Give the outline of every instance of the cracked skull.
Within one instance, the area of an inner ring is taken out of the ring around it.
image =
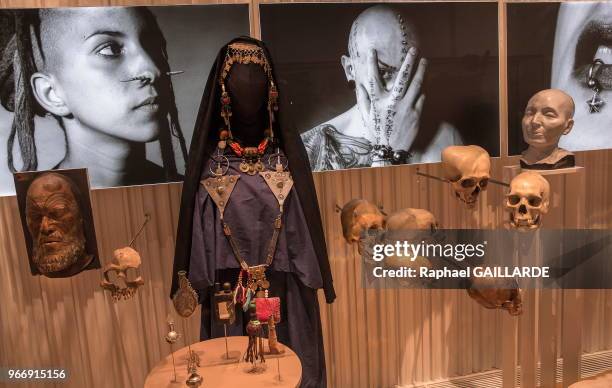
[[[450,146],[444,149],[441,156],[445,178],[450,182],[453,195],[464,204],[468,208],[473,208],[478,200],[479,194],[487,188],[488,181],[490,177],[490,160],[489,155],[486,150],[478,146],[472,145],[466,146]]]
[[[101,287],[110,291],[114,300],[125,299],[131,298],[136,292],[137,288],[143,285],[144,281],[141,276],[137,276],[133,280],[129,280],[128,271],[134,272],[139,269],[141,262],[141,257],[137,251],[130,247],[124,247],[114,251],[112,262],[105,267],[104,274],[104,279],[101,283]],[[110,274],[115,273],[114,280]]]
[[[360,242],[363,234],[370,230],[382,230],[385,225],[385,220],[384,216],[380,210],[375,204],[363,199],[353,199],[345,204],[341,212],[341,221],[344,239],[349,243],[353,243]]]
[[[509,214],[510,227],[526,230],[540,228],[542,221],[542,216],[548,212],[549,208],[550,186],[547,180],[540,174],[532,171],[527,171],[516,176],[510,183],[510,191],[506,196],[505,207]]]

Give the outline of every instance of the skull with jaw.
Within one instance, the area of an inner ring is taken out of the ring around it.
[[[547,213],[549,208],[550,186],[547,180],[541,174],[531,171],[526,171],[516,176],[510,183],[510,191],[506,196],[505,207],[509,214],[509,223],[512,228],[516,228],[520,230],[527,230],[536,229],[541,226],[542,216]]]
[[[341,212],[341,221],[344,239],[349,243],[361,242],[363,232],[370,230],[382,230],[385,225],[385,217],[377,206],[367,200],[361,199],[353,199],[345,204]]]
[[[478,199],[480,192],[486,190],[490,174],[490,157],[486,150],[478,146],[472,145],[466,146],[451,146],[447,147],[443,150],[441,155],[442,165],[446,179],[450,182],[452,191],[455,197],[466,205],[469,209],[474,208]]]

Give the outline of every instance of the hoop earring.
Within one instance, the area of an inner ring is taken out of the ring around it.
[[[606,64],[600,59],[596,58],[592,63],[589,68],[587,79],[587,86],[593,90],[593,96],[588,100],[586,102],[589,107],[589,113],[598,113],[605,104],[604,100],[600,98],[601,86],[596,76],[596,72],[597,72],[595,68],[600,69],[598,67]]]

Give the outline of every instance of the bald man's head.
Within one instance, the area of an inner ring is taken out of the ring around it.
[[[370,83],[368,65],[368,56],[374,51],[376,52],[378,73],[384,88],[389,92],[397,77],[401,66],[410,49],[418,49],[419,44],[415,26],[409,18],[389,5],[378,5],[367,8],[353,22],[349,36],[348,47],[348,55],[343,55],[341,60],[348,82],[354,82],[357,104],[362,117],[362,121],[366,124],[370,101],[368,90]]]
[[[387,5],[377,5],[368,8],[361,13],[353,22],[349,36],[348,49],[349,55],[359,57],[366,55],[369,49],[373,48],[380,52],[384,52],[388,49],[397,53],[402,53],[404,57],[408,48],[413,46],[418,47],[418,40],[414,25],[407,16],[402,14],[392,7]]]
[[[526,108],[522,121],[522,127],[524,140],[531,146],[536,147],[548,148],[552,146],[557,146],[561,136],[570,132],[574,123],[573,117],[575,109],[575,105],[573,99],[566,93],[558,89],[547,89],[539,92],[530,98]]]
[[[559,89],[545,89],[537,93],[529,99],[528,105],[535,99],[548,101],[556,106],[565,114],[567,118],[573,118],[575,110],[575,105],[572,97],[563,91]]]

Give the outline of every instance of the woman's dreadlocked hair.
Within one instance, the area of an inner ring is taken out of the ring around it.
[[[34,116],[40,108],[34,98],[30,85],[30,79],[36,70],[33,57],[30,30],[30,25],[38,25],[37,13],[30,11],[15,11],[12,26],[14,30],[13,36],[9,40],[4,50],[0,63],[0,101],[7,110],[14,112],[14,116],[7,143],[8,166],[12,173],[16,171],[13,158],[13,148],[15,136],[17,136],[21,155],[23,162],[21,171],[37,170],[37,157],[34,139]]]
[[[21,171],[37,170],[37,155],[34,135],[35,131],[34,120],[35,115],[43,116],[47,113],[37,102],[31,89],[30,82],[31,77],[37,70],[34,58],[32,35],[38,42],[40,47],[40,10],[20,10],[2,14],[1,22],[3,26],[0,35],[4,35],[6,44],[0,60],[0,102],[5,109],[14,113],[14,117],[7,143],[7,160],[9,169],[13,172],[17,171],[14,164],[13,151],[15,136],[17,136],[21,157],[23,161]],[[185,139],[180,126],[172,83],[169,79],[169,121],[168,130],[161,132],[159,137],[163,166],[167,180],[178,180],[179,176],[177,171],[172,137],[177,137],[181,150],[183,160],[186,160],[187,150]],[[160,40],[164,63],[160,64],[163,77],[170,70],[165,39],[155,17],[149,10],[145,8],[145,14],[148,20],[152,22]]]

